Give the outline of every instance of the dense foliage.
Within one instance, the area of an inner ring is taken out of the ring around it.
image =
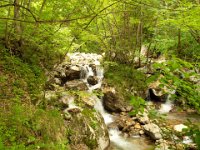
[[[9,53],[3,48],[1,48],[0,71],[0,100],[1,98],[0,105],[0,149],[34,149],[38,148],[55,149],[63,149],[67,147],[67,141],[65,133],[64,123],[62,118],[57,110],[52,110],[47,108],[43,102],[44,97],[41,92],[45,83],[45,78],[44,73],[38,66],[32,65],[22,62],[22,60],[14,56]],[[59,135],[60,132],[64,134]]]

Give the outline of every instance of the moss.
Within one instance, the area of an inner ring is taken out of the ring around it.
[[[115,87],[120,94],[121,95],[126,99],[130,99],[128,98],[132,95],[130,94],[135,94],[135,96],[143,96],[143,94],[145,91],[147,87],[146,78],[145,74],[133,68],[133,66],[123,65],[125,64],[119,64],[112,62],[113,63],[107,62],[104,63],[105,69],[105,75],[106,83],[107,83],[111,86]]]
[[[97,139],[92,139],[86,138],[85,137],[84,142],[91,150],[95,149],[98,145],[97,141],[95,140]]]
[[[82,112],[83,115],[89,119],[91,119],[89,121],[89,125],[95,130],[97,130],[99,127],[99,125],[95,115],[93,115],[97,112],[93,109],[91,109],[85,108]]]

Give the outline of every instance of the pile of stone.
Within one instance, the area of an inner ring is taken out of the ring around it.
[[[92,86],[98,84],[97,72],[97,68],[96,67],[100,65],[100,60],[101,62],[102,57],[101,55],[89,53],[90,54],[82,53],[69,53],[68,56],[64,62],[57,66],[53,72],[52,71],[51,76],[49,80],[50,85],[51,88],[57,86],[61,86],[66,88],[67,89],[75,90],[84,91],[88,90],[88,84]],[[86,79],[86,81],[85,81],[82,79]]]
[[[116,121],[108,126],[110,127],[108,128],[115,128],[117,127],[124,135],[124,136],[128,137],[139,136],[148,136],[153,140],[158,140],[162,139],[161,129],[155,124],[151,122],[148,116],[147,112],[141,113],[140,113],[134,117],[131,117],[128,113],[124,112],[121,112],[120,115],[116,115]]]
[[[64,118],[66,127],[71,130],[72,134],[68,136],[70,142],[71,149],[100,149],[104,150],[108,147],[110,142],[107,128],[102,117],[98,111],[94,111],[94,105],[98,97],[87,91],[90,87],[98,84],[99,79],[97,76],[97,71],[96,66],[100,64],[101,55],[94,54],[76,53],[72,54],[68,54],[68,58],[64,62],[57,66],[51,74],[51,76],[49,80],[48,89],[45,93],[45,97],[47,101],[48,105],[52,107],[52,109],[56,108],[61,110],[61,114]]]

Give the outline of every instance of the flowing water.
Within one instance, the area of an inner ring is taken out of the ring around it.
[[[75,54],[68,54],[69,58],[70,57],[72,65],[73,64],[77,64],[81,65],[81,73],[80,77],[86,84],[88,86],[89,92],[92,92],[93,90],[101,88],[102,81],[104,76],[103,75],[104,72],[103,69],[100,65],[100,61],[101,57],[100,55],[92,54],[86,54],[82,53],[81,57],[78,53],[73,53]],[[147,150],[153,147],[149,144],[145,138],[137,137],[125,138],[118,129],[109,129],[109,135],[111,143],[110,150]],[[109,124],[114,122],[115,121],[115,117],[107,112],[105,110],[102,103],[102,100],[97,97],[96,98],[96,103],[94,107],[96,110],[100,112],[103,117],[104,120],[106,125],[110,125]],[[95,85],[91,85],[87,82],[87,78],[91,76],[96,76],[98,81],[99,82]],[[73,103],[73,101],[70,102],[71,107],[75,107]],[[95,70],[93,65],[93,69],[92,66],[89,64],[94,64],[95,66]]]
[[[85,82],[88,88],[88,92],[91,92],[96,89],[100,89],[101,87],[102,81],[104,76],[103,75],[104,71],[100,64],[100,60],[102,59],[102,56],[97,54],[74,53],[69,53],[68,56],[70,59],[72,65],[77,65],[81,67],[81,76],[80,74],[81,79]],[[136,136],[138,137],[127,137],[129,138],[124,137],[122,133],[116,128],[110,128],[109,131],[109,135],[111,143],[109,149],[110,150],[148,150],[153,149],[153,145],[150,140],[144,137]],[[195,121],[200,122],[199,115],[197,117],[195,116],[188,116],[186,112],[180,115],[181,114],[169,112],[173,109],[173,104],[171,100],[170,99],[170,95],[169,95],[166,102],[161,104],[159,109],[158,112],[162,114],[167,114],[166,120],[167,118],[168,122],[171,122],[176,123],[185,121],[189,118],[193,121]],[[116,117],[106,111],[105,110],[102,103],[102,100],[97,97],[93,98],[97,101],[94,107],[97,111],[99,111],[103,117],[105,124],[108,125],[114,122]],[[89,76],[96,76],[98,81],[98,83],[94,85],[90,85],[87,80]],[[69,108],[74,108],[78,107],[74,104],[74,99],[70,99],[69,104]],[[190,137],[185,136],[183,140],[183,143],[190,143],[191,141]],[[173,94],[174,91],[173,90],[171,94]]]
[[[170,100],[171,95],[168,95],[166,102],[161,104],[161,106],[159,110],[158,110],[161,114],[165,114],[170,112],[173,108],[173,105],[172,100]]]

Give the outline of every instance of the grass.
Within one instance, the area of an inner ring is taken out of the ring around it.
[[[5,49],[1,48],[0,51],[0,117],[0,149],[9,149],[13,150],[18,149],[22,150],[25,149],[35,149],[39,148],[47,150],[49,149],[53,150],[68,149],[68,141],[66,137],[66,130],[63,119],[60,114],[60,112],[56,110],[52,110],[44,106],[42,102],[39,106],[33,105],[38,101],[43,101],[44,99],[42,95],[43,88],[46,80],[45,78],[44,71],[38,66],[34,64],[29,64],[24,62],[19,58],[12,55]]]

